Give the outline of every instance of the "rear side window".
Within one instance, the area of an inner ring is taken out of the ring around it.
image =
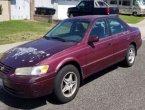
[[[90,36],[98,36],[100,38],[104,38],[108,36],[109,34],[105,20],[97,20],[94,25],[91,31]]]
[[[90,3],[88,2],[81,2],[78,6],[81,8],[85,8],[90,7]]]
[[[101,7],[107,7],[108,6],[107,3],[106,3],[102,1],[98,1],[94,3],[96,4],[94,5]]]
[[[123,0],[122,3],[123,6],[130,6],[131,1],[129,0]]]
[[[110,30],[112,35],[120,33],[126,31],[126,29],[120,21],[116,19],[108,19],[109,23]]]

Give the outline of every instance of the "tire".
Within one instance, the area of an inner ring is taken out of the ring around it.
[[[75,16],[72,14],[69,15],[70,19],[71,18]]]
[[[137,16],[137,12],[133,12],[132,15]]]
[[[136,49],[134,45],[130,45],[128,48],[127,53],[125,57],[125,58],[124,62],[127,67],[129,67],[133,66],[134,62],[135,62],[136,54]]]
[[[54,86],[54,94],[59,103],[66,103],[74,99],[79,89],[80,85],[80,75],[78,70],[75,66],[71,65],[67,65],[63,67],[58,73],[55,79]]]

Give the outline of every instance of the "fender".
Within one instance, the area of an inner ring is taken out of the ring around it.
[[[81,66],[79,62],[76,58],[70,57],[65,59],[61,61],[60,61],[55,70],[55,74],[56,73],[60,70],[61,67],[67,63],[72,62],[72,61],[78,63],[80,66],[81,68]],[[81,75],[83,73],[82,68],[81,69]]]

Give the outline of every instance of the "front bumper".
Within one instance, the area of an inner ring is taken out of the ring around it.
[[[28,80],[25,84],[25,82],[21,83],[23,82],[17,82],[13,81],[7,77],[6,76],[2,78],[3,80],[3,86],[5,91],[17,97],[24,98],[35,98],[47,95],[51,93],[52,91],[53,86],[54,78],[48,78],[44,80],[38,81],[40,82],[28,83]]]

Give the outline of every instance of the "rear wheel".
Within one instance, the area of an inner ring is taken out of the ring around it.
[[[136,50],[134,45],[130,45],[128,48],[126,56],[124,61],[126,66],[130,67],[134,64],[136,56]]]
[[[80,77],[79,72],[75,66],[71,65],[67,65],[65,66],[59,71],[57,76],[56,77],[54,87],[54,94],[60,103],[65,103],[70,101],[74,99],[78,91],[80,84]]]
[[[137,12],[133,12],[132,15],[137,16]]]

